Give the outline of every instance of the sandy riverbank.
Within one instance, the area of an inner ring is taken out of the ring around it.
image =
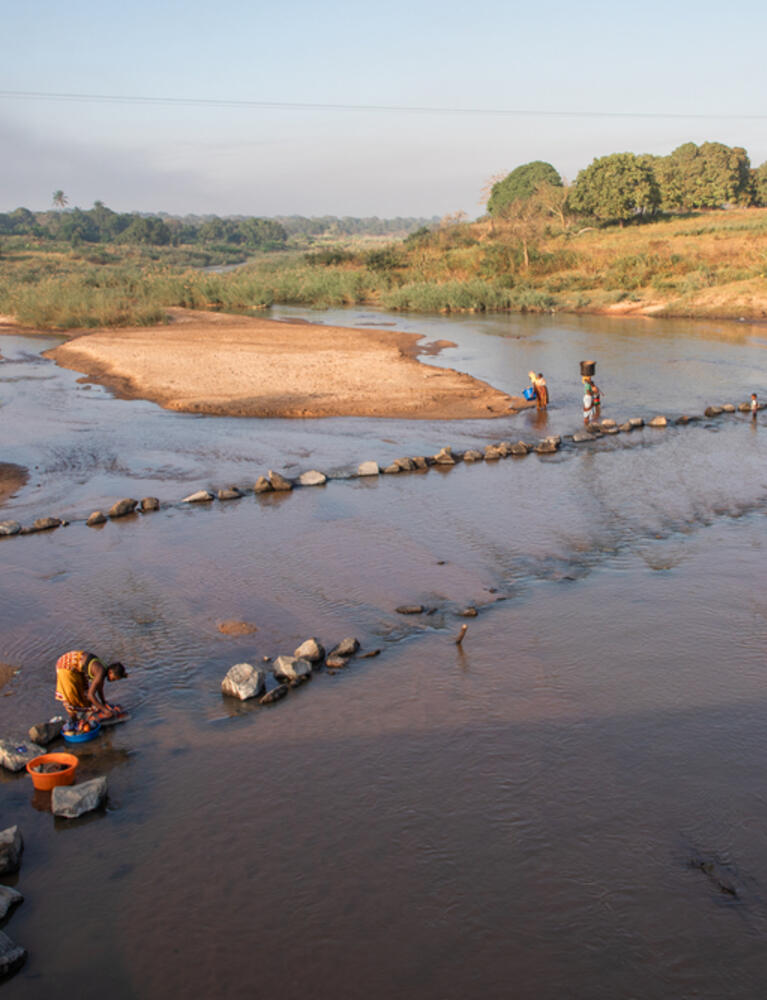
[[[23,467],[13,464],[0,462],[0,504],[22,487],[27,481],[28,477],[28,470]]]
[[[510,396],[464,373],[422,365],[416,357],[430,348],[419,348],[417,334],[294,323],[174,308],[168,326],[98,331],[80,336],[46,353],[62,366],[82,372],[125,397],[147,399],[172,410],[220,415],[260,417],[308,417],[353,416],[401,418],[461,419],[500,416],[528,404],[523,398]]]

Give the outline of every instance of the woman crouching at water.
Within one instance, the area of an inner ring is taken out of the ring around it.
[[[62,703],[70,718],[70,722],[74,728],[82,728],[83,724],[93,719],[105,719],[123,713],[119,705],[110,705],[104,698],[104,684],[107,679],[111,682],[128,676],[122,663],[115,662],[106,667],[96,655],[86,651],[76,650],[63,654],[56,662],[56,699]]]

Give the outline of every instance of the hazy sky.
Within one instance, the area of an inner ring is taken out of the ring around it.
[[[666,153],[684,141],[716,140],[746,147],[755,166],[767,160],[767,58],[767,5],[762,1],[646,0],[642,3],[487,0],[390,0],[386,3],[232,0],[67,0],[1,0],[4,49],[0,77],[0,209],[50,207],[52,191],[63,188],[73,206],[90,207],[97,198],[116,210],[249,214],[440,215],[462,209],[474,218],[486,179],[534,159],[548,160],[570,180],[596,156],[619,151]],[[177,99],[527,111],[526,115],[207,106],[203,104],[76,101],[9,96],[10,91]]]

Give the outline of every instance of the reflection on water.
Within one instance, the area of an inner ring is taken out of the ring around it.
[[[9,997],[35,998],[65,981],[77,982],[78,996],[161,997],[343,996],[445,998],[757,997],[767,972],[764,956],[767,800],[764,795],[767,611],[763,585],[767,442],[761,425],[740,414],[717,423],[617,436],[559,454],[358,481],[194,509],[172,508],[92,530],[79,523],[52,534],[3,541],[0,661],[22,667],[0,698],[0,731],[53,715],[53,663],[61,651],[83,645],[128,663],[131,677],[113,690],[134,718],[78,750],[84,775],[109,774],[109,808],[83,823],[53,821],[23,775],[0,774],[3,826],[19,822],[27,845],[17,884],[26,897],[4,930],[31,951],[27,967],[6,986]],[[2,513],[23,518],[68,507],[84,513],[124,494],[176,499],[193,486],[245,482],[268,467],[319,468],[510,437],[572,432],[579,421],[577,359],[598,357],[607,416],[682,412],[764,391],[763,344],[741,326],[723,341],[712,326],[518,318],[482,320],[407,319],[398,324],[459,343],[435,362],[457,365],[515,392],[532,366],[546,374],[555,405],[501,422],[414,425],[379,421],[234,421],[172,414],[79,385],[74,374],[23,360],[37,342],[7,337],[0,374],[43,376],[3,388],[5,426],[13,429],[2,458],[32,467],[31,483]],[[233,706],[220,696],[220,679],[230,664],[291,651],[310,634],[328,646],[351,634],[382,655],[315,678],[272,707]],[[258,625],[252,636],[222,636],[216,623],[235,617]],[[431,613],[407,618],[393,611],[402,603],[423,603]],[[452,641],[464,621],[470,628],[460,648]]]

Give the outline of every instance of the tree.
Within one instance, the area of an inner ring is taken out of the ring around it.
[[[754,196],[754,203],[760,206],[767,207],[767,160],[757,168],[751,171],[752,185]]]
[[[53,206],[59,210],[63,210],[69,202],[68,198],[65,194],[63,190],[59,189],[54,191],[52,197]]]
[[[530,198],[540,183],[544,182],[562,187],[562,181],[559,174],[552,165],[544,161],[533,161],[518,167],[501,180],[493,184],[487,206],[488,212],[494,216],[501,215],[506,207],[517,200]]]
[[[741,147],[730,147],[718,142],[704,142],[700,147],[689,141],[676,148],[669,156],[655,158],[654,168],[661,195],[661,207],[665,210],[705,208],[719,208],[726,204],[748,204],[752,197],[750,163],[746,151]]]
[[[546,212],[546,207],[540,198],[534,195],[527,198],[517,199],[506,205],[501,214],[505,232],[511,235],[518,243],[522,253],[524,271],[528,272],[530,260],[530,250],[539,239],[542,234]]]
[[[618,221],[620,225],[638,215],[651,214],[655,211],[660,201],[660,193],[653,171],[644,159],[632,153],[617,153],[595,159],[588,167],[578,173],[569,198],[569,204],[575,211],[592,216],[602,221]]]
[[[555,185],[545,181],[537,186],[534,197],[538,200],[547,213],[558,220],[563,230],[567,230],[571,221],[568,215],[569,205],[568,201],[571,188],[566,182]]]

